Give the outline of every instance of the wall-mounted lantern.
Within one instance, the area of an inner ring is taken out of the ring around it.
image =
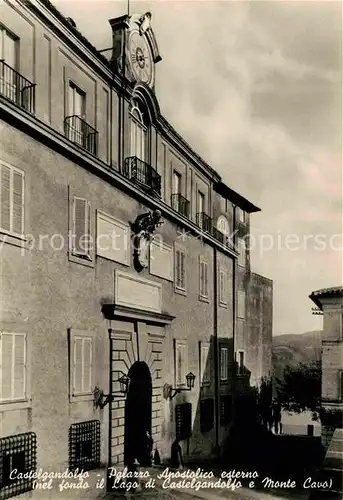
[[[188,387],[181,387],[173,388],[172,386],[168,386],[167,389],[167,397],[169,397],[169,399],[174,399],[175,395],[184,391],[189,391],[193,389],[196,376],[191,372],[186,375],[186,386]]]
[[[115,397],[125,397],[128,391],[129,383],[130,379],[127,375],[123,374],[118,380],[120,387],[120,391],[106,395],[105,395],[103,391],[96,386],[93,392],[94,398],[94,404],[95,408],[103,409],[108,403],[113,401]]]

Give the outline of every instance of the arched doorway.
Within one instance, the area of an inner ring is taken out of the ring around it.
[[[130,383],[125,405],[124,463],[125,465],[129,465],[133,463],[136,458],[142,466],[150,466],[150,457],[148,453],[148,448],[147,431],[151,437],[152,399],[152,381],[150,371],[148,365],[142,361],[137,361],[131,367],[128,373],[130,379]]]

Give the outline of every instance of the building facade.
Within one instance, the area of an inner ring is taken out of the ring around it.
[[[161,58],[151,25],[150,13],[110,20],[113,36],[113,52],[109,62],[80,34],[72,20],[64,18],[47,0],[5,0],[0,7],[0,328],[1,366],[0,373],[1,483],[6,492],[20,492],[8,472],[14,464],[23,471],[31,462],[50,470],[127,463],[138,453],[147,431],[153,438],[153,449],[163,459],[169,458],[172,441],[180,438],[185,459],[219,453],[228,431],[236,374],[245,369],[254,373],[253,384],[270,369],[266,345],[272,341],[271,320],[256,324],[250,313],[251,300],[264,279],[251,274],[249,248],[250,214],[260,210],[225,184],[219,175],[184,140],[161,114],[154,91],[155,67]],[[267,299],[266,315],[271,319],[271,281],[266,281],[266,294],[257,297],[260,309]],[[195,376],[194,387],[188,386],[187,375]],[[258,360],[254,350],[259,343]]]
[[[321,345],[322,379],[322,385],[321,404],[323,409],[330,411],[343,413],[343,287],[333,287],[312,292],[310,296],[311,299],[323,314],[323,329]],[[327,428],[322,422],[322,438],[324,446],[328,446],[333,432],[332,425]]]

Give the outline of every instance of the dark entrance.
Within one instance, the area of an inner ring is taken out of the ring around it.
[[[152,381],[149,368],[145,362],[141,361],[137,361],[132,366],[129,371],[128,375],[130,379],[130,383],[125,405],[125,421],[124,464],[129,465],[133,463],[136,458],[142,466],[151,466],[151,459],[149,450],[150,446],[149,439],[151,435],[152,399]]]

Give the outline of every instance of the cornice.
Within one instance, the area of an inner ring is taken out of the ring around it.
[[[91,154],[87,151],[71,142],[64,136],[39,119],[23,110],[0,95],[0,118],[50,148],[89,171],[102,178],[119,189],[146,206],[151,209],[160,209],[164,217],[178,226],[190,232],[193,236],[198,237],[211,246],[215,247],[223,253],[233,258],[238,258],[238,252],[223,245],[210,235],[202,232],[200,228],[193,222],[177,213],[168,205],[161,200],[147,194],[138,189],[128,180],[121,175],[118,171]]]

